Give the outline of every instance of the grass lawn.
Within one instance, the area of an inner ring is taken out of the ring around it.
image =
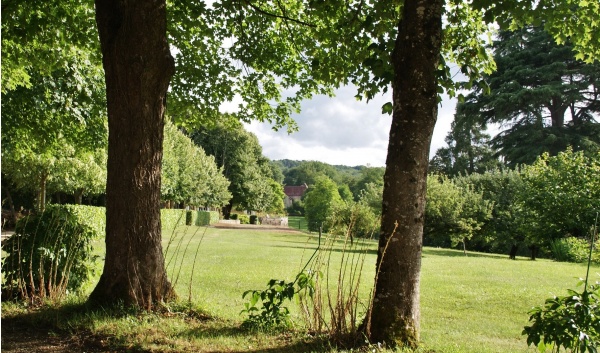
[[[304,216],[288,216],[288,224],[290,228],[298,229],[299,230],[308,232],[308,223]]]
[[[191,301],[192,311],[175,311],[168,315],[145,314],[120,315],[117,319],[108,315],[84,313],[63,314],[62,326],[74,330],[86,329],[97,335],[109,337],[115,345],[160,352],[300,352],[329,350],[327,343],[316,341],[301,330],[302,323],[294,302],[291,308],[298,330],[286,333],[255,334],[238,328],[245,317],[239,314],[243,307],[242,293],[249,289],[263,289],[271,278],[292,280],[312,254],[318,243],[316,235],[297,232],[186,227],[165,235],[164,247],[168,249],[166,257],[170,279],[174,284],[182,302]],[[578,278],[585,275],[585,266],[580,264],[560,263],[544,260],[530,261],[522,257],[513,262],[507,256],[470,253],[466,258],[461,251],[425,248],[422,261],[421,289],[422,335],[423,352],[534,352],[534,348],[528,349],[521,332],[528,319],[527,311],[553,294],[562,295],[576,284]],[[376,242],[370,242],[362,274],[362,285],[360,293],[362,305],[366,307],[375,272]],[[331,260],[332,268],[339,267],[340,251],[333,251]],[[9,307],[3,306],[3,316],[16,314],[19,309]],[[590,273],[600,273],[600,267],[595,266]]]

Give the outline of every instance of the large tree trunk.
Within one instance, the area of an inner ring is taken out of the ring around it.
[[[415,347],[419,341],[420,311],[419,289],[428,156],[433,129],[437,118],[437,82],[436,73],[441,47],[441,37],[443,0],[406,0],[392,58],[395,74],[393,85],[393,115],[384,180],[383,203],[374,301],[371,312],[371,322],[366,328],[372,342],[383,342],[393,346],[397,345]]]
[[[102,275],[90,298],[93,303],[108,304],[119,302],[150,309],[157,303],[175,295],[167,278],[161,244],[160,199],[161,167],[164,117],[167,88],[175,68],[166,37],[166,0],[96,0],[96,19],[99,31],[106,80],[109,130],[106,206],[106,257]]]

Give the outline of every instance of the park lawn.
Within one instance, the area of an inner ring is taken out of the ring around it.
[[[96,334],[110,337],[114,345],[164,352],[192,351],[197,352],[299,352],[331,350],[327,344],[303,333],[301,319],[294,302],[290,306],[295,324],[295,330],[281,333],[257,333],[239,329],[244,316],[239,313],[244,308],[243,292],[249,289],[264,289],[267,281],[273,278],[292,281],[318,245],[318,236],[299,232],[183,227],[174,232],[166,232],[164,241],[169,277],[176,287],[182,307],[191,298],[190,310],[169,309],[166,315],[146,314],[125,315],[115,318],[109,315],[82,314],[66,315],[65,327],[90,330]],[[534,348],[528,348],[521,333],[528,320],[527,312],[532,306],[542,304],[548,296],[566,294],[566,288],[574,288],[578,278],[585,275],[585,266],[580,264],[560,263],[544,260],[530,261],[522,257],[512,262],[507,256],[471,253],[465,257],[461,251],[443,249],[424,248],[421,281],[422,343],[424,352],[534,352]],[[371,241],[362,271],[361,306],[366,308],[375,272],[376,243]],[[340,251],[333,251],[332,256],[332,267],[339,267]],[[600,272],[600,268],[595,266],[590,273]],[[340,241],[335,249],[339,249],[344,245]]]
[[[288,216],[288,224],[290,228],[292,228],[307,232],[309,231],[308,228],[308,223],[304,216]]]

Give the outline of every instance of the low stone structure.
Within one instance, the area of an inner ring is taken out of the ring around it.
[[[277,217],[273,218],[267,217],[262,217],[260,220],[261,224],[264,225],[284,226],[288,226],[288,217]]]

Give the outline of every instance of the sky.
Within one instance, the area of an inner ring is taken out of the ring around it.
[[[263,154],[271,160],[287,159],[294,160],[315,160],[334,165],[356,166],[361,165],[376,167],[385,166],[389,132],[391,124],[391,115],[381,114],[381,106],[391,100],[391,92],[384,96],[377,96],[368,103],[355,100],[356,89],[350,85],[336,91],[336,97],[316,96],[312,100],[303,102],[301,113],[292,115],[300,130],[289,135],[285,130],[273,131],[270,124],[257,122],[246,124],[246,129],[257,136],[263,149]],[[430,156],[434,155],[437,149],[446,145],[444,141],[453,120],[457,100],[444,97],[442,104],[439,108],[438,117],[431,145]]]

